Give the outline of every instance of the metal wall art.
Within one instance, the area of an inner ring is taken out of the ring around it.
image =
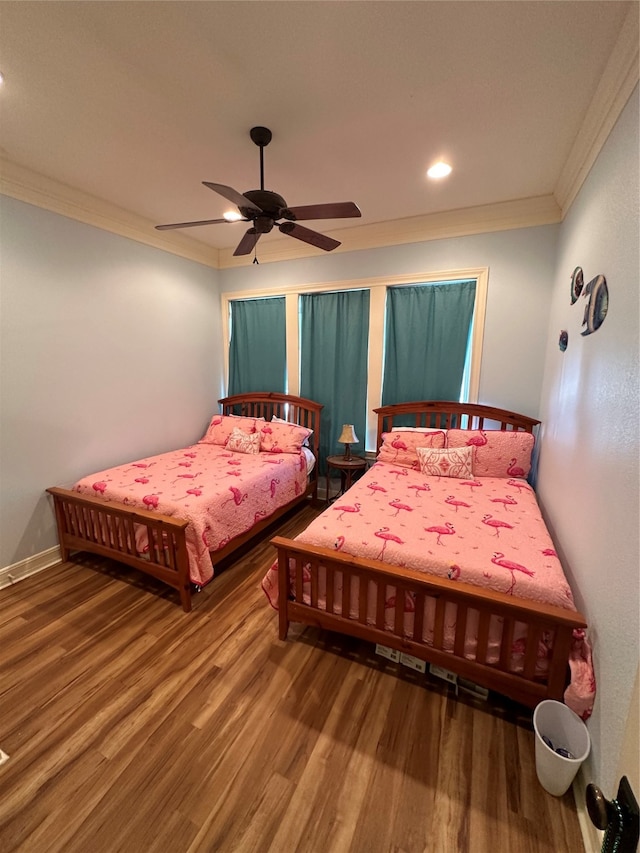
[[[571,276],[571,305],[575,304],[581,296],[587,300],[582,323],[583,329],[580,335],[587,336],[598,330],[604,321],[608,310],[609,297],[606,279],[603,274],[598,274],[585,285],[582,267],[576,267]],[[561,333],[560,347],[563,352],[566,347],[566,341],[563,349]]]
[[[558,343],[560,351],[562,352],[566,351],[568,344],[568,332],[565,330],[561,330]]]

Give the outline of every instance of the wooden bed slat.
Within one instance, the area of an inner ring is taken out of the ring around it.
[[[454,646],[454,655],[459,657],[464,654],[464,648],[466,632],[468,609],[465,603],[460,603],[457,605],[456,620],[456,628]]]
[[[487,659],[487,653],[490,625],[492,619],[492,615],[486,611],[481,611],[479,614],[479,619],[478,634],[476,652],[476,660],[481,663],[485,663]]]
[[[395,597],[394,622],[394,630],[397,635],[402,636],[403,632],[405,607],[405,593],[404,588],[396,584]]]
[[[381,630],[384,626],[386,595],[386,586],[383,582],[376,585],[376,616],[375,623],[377,628]]]
[[[436,600],[435,618],[434,622],[433,643],[434,648],[439,649],[443,648],[446,599],[439,596]]]
[[[309,567],[311,582],[311,592],[310,603],[312,608],[317,608],[318,604],[318,560],[312,560]]]
[[[349,618],[350,612],[351,590],[351,576],[342,571],[342,592],[341,613],[343,617]]]
[[[414,641],[422,641],[424,625],[424,612],[426,601],[424,594],[420,592],[414,594],[415,598],[414,624],[413,637]]]
[[[359,599],[358,604],[358,619],[361,623],[366,624],[367,618],[367,606],[368,584],[366,577],[360,575],[358,578]]]

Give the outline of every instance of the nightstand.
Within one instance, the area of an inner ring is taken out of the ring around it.
[[[335,456],[328,456],[326,460],[327,467],[326,480],[326,502],[330,503],[335,500],[347,490],[351,486],[354,479],[354,475],[358,472],[362,473],[367,468],[367,461],[364,457],[354,456],[347,458],[337,455]],[[337,495],[332,498],[330,496],[330,475],[331,469],[339,470],[341,479],[341,488]]]

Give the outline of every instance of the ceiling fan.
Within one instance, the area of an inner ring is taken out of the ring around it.
[[[260,149],[260,190],[247,190],[243,194],[226,185],[203,181],[203,184],[237,206],[242,218],[238,220],[216,219],[160,225],[154,227],[158,230],[168,230],[235,221],[252,222],[251,226],[245,233],[234,252],[234,256],[249,254],[253,250],[262,234],[269,233],[275,224],[282,233],[327,251],[335,249],[340,242],[296,223],[300,220],[327,219],[361,217],[361,212],[354,202],[329,203],[288,207],[283,197],[272,191],[264,189],[264,149],[272,140],[272,132],[267,128],[258,126],[251,129],[250,138]]]

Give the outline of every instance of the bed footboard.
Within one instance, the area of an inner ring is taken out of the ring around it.
[[[53,497],[62,560],[67,561],[71,551],[86,551],[120,561],[158,579],[178,591],[183,610],[188,613],[191,609],[191,587],[185,533],[189,521],[169,517],[141,509],[132,509],[123,504],[107,502],[58,487],[46,489]],[[148,543],[143,556],[136,547],[136,532],[143,527]]]
[[[309,624],[391,647],[447,669],[530,707],[547,698],[561,700],[567,683],[568,662],[574,629],[587,627],[583,616],[578,612],[526,600],[375,561],[366,560],[276,536],[272,541],[278,552],[279,637],[285,640],[290,622]],[[452,605],[455,609],[455,637],[446,649],[444,620],[451,621]],[[552,648],[542,673],[538,664],[539,645]],[[489,662],[489,639],[498,629],[500,647]],[[474,636],[475,653],[471,656],[465,646],[470,630]],[[519,635],[518,666],[514,667],[514,633]],[[411,603],[412,619],[410,624],[405,618],[406,601]],[[425,625],[425,612],[432,613],[432,625]]]

